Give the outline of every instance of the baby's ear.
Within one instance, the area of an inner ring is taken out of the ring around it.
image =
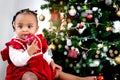
[[[39,27],[38,25],[36,28],[36,33],[38,31]]]

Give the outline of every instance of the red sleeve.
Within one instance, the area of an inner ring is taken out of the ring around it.
[[[42,52],[45,53],[48,48],[47,40],[41,35],[43,34],[38,34],[40,35],[36,35],[41,39],[42,47]]]

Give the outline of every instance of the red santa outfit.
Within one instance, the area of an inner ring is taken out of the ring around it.
[[[1,51],[2,58],[5,62],[6,59],[8,62],[8,64],[6,76],[5,80],[20,80],[23,75],[26,71],[30,71],[35,73],[38,76],[39,80],[53,80],[53,76],[55,75],[55,71],[52,71],[50,67],[50,65],[49,65],[52,60],[51,56],[48,53],[48,46],[46,41],[41,34],[34,36],[36,37],[38,41],[38,45],[40,48],[40,50],[35,54],[31,56],[28,55],[26,48],[27,48],[26,43],[25,41],[17,38],[12,38],[11,41],[6,43],[6,48]]]

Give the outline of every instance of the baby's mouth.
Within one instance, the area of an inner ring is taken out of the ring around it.
[[[29,35],[31,34],[23,34],[24,39]]]

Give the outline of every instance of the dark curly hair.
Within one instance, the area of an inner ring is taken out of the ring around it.
[[[13,23],[14,25],[14,22],[16,18],[19,14],[28,13],[29,14],[33,14],[36,18],[36,19],[38,22],[37,17],[37,12],[36,14],[37,10],[33,11],[28,8],[27,9],[23,9],[17,12],[14,16],[12,21],[12,25],[13,29],[15,29]]]

